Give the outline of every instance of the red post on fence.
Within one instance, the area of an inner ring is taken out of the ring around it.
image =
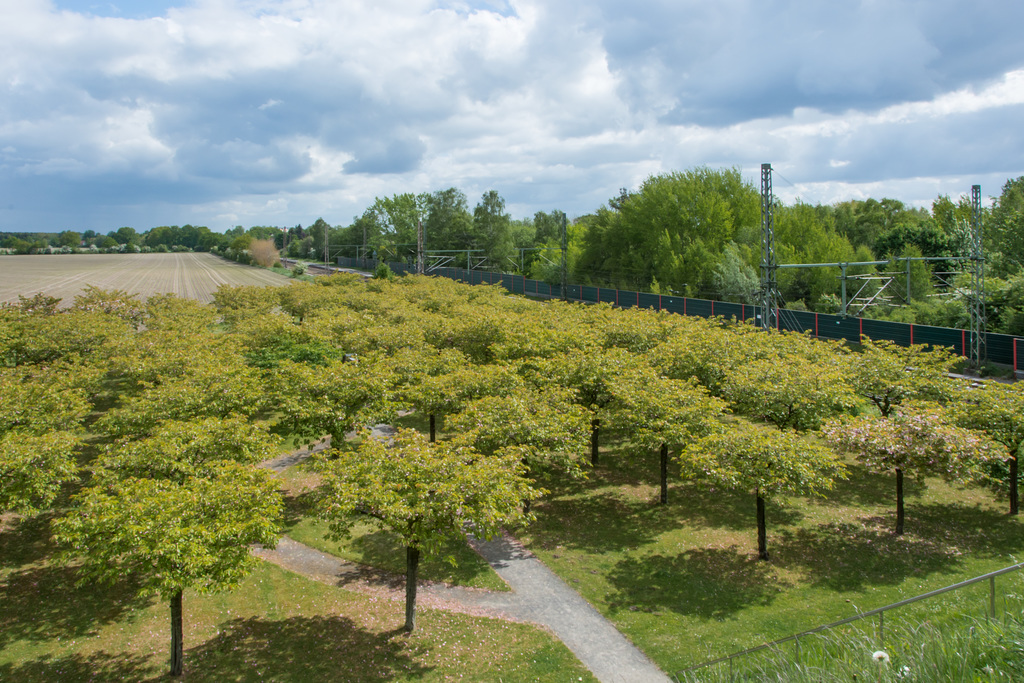
[[[714,317],[714,300],[711,300],[711,317]]]
[[[1018,360],[1018,342],[1021,341],[1017,338],[1014,338],[1013,347],[1013,364],[1015,372],[1019,371]]]
[[[818,325],[819,319],[819,315],[816,311],[815,314],[815,337],[819,336],[819,330]]]
[[[967,357],[966,348],[966,331],[961,329],[962,335],[961,348],[962,354],[961,352],[962,357]],[[1014,353],[1016,350],[1016,345],[1014,345]]]
[[[909,324],[910,339],[910,343],[912,346],[914,342],[913,335],[913,323]]]

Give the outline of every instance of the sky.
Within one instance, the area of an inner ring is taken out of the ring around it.
[[[308,225],[321,216],[333,225],[347,225],[379,196],[459,187],[474,206],[486,190],[498,190],[514,218],[560,208],[572,217],[594,211],[623,188],[634,189],[651,175],[699,167],[736,168],[757,188],[761,163],[772,163],[774,193],[785,202],[820,203],[888,196],[925,208],[941,193],[955,198],[980,183],[984,197],[997,196],[1005,180],[1024,175],[1024,3],[1016,0],[566,0],[0,0],[0,231],[108,230],[191,224],[222,231],[236,225]]]

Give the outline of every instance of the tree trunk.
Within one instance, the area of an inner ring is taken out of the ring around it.
[[[769,555],[767,550],[766,531],[765,502],[757,489],[756,494],[757,517],[758,549],[759,559],[766,561],[769,560]]]
[[[182,591],[178,590],[172,597],[170,602],[171,622],[171,643],[170,676],[175,677],[183,675],[183,627],[182,604]]]
[[[435,416],[432,412],[429,416],[429,439],[430,443],[435,443],[436,438],[435,421]]]
[[[664,443],[661,445],[660,458],[660,481],[661,489],[660,504],[667,504],[668,492],[668,445]]]
[[[600,419],[594,417],[591,424],[592,428],[591,437],[591,465],[597,467],[599,460],[599,441]]]
[[[420,557],[420,552],[418,548],[407,546],[407,567],[406,590],[406,611],[405,632],[410,633],[415,629],[415,609],[417,585],[417,579],[418,565]]]
[[[896,535],[902,535],[904,532],[904,505],[903,482],[904,475],[902,469],[896,468],[897,500],[897,510]]]
[[[1010,474],[1009,488],[1010,504],[1010,515],[1018,515],[1019,510],[1018,505],[1018,460],[1015,453],[1009,462]]]

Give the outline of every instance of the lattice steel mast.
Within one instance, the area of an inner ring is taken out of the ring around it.
[[[970,304],[970,352],[969,356],[971,367],[978,371],[987,360],[986,341],[986,315],[985,304],[984,257],[982,240],[981,201],[981,185],[973,185],[971,193],[972,214],[971,245],[970,258],[972,286]]]
[[[779,295],[777,281],[777,264],[774,241],[772,182],[772,171],[771,164],[765,162],[761,167],[762,248],[762,257],[760,265],[760,283],[759,302],[761,314],[761,327],[766,330],[776,329],[778,322]]]
[[[561,218],[561,260],[560,264],[561,278],[561,297],[563,300],[568,298],[568,279],[567,256],[568,245],[567,230],[567,215],[563,212]]]

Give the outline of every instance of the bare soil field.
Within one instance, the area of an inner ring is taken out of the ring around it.
[[[0,301],[16,301],[19,295],[30,296],[40,292],[63,299],[68,304],[89,285],[104,289],[119,289],[138,294],[144,299],[153,294],[170,293],[204,302],[211,302],[213,293],[222,285],[285,285],[290,279],[263,269],[237,264],[207,253],[167,253],[163,254],[128,254],[10,255],[0,256]]]

